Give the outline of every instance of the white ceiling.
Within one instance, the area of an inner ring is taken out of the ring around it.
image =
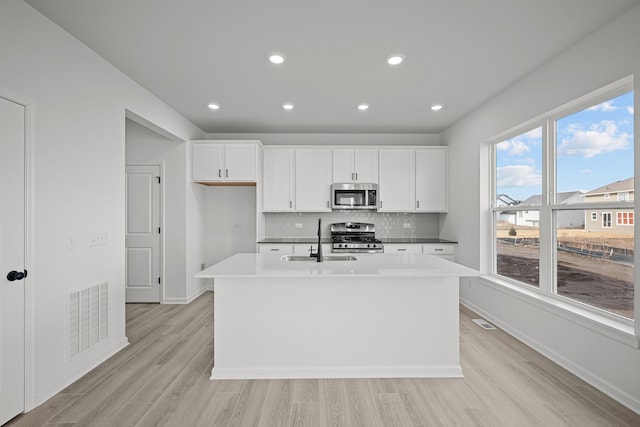
[[[206,132],[273,133],[439,133],[511,84],[639,2],[633,0],[292,0],[28,0],[27,2],[192,121]],[[407,58],[405,64],[392,69],[384,61],[388,53],[403,52]],[[284,52],[289,60],[279,67],[267,62],[266,56],[273,51]],[[288,100],[297,106],[293,111],[284,111],[280,105]],[[213,112],[205,106],[216,101],[223,108]],[[365,113],[355,109],[362,101],[371,105]],[[436,113],[429,107],[437,102],[446,106]]]

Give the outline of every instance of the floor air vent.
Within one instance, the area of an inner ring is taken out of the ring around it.
[[[84,288],[72,290],[67,292],[67,316],[68,326],[67,330],[68,342],[68,361],[102,341],[108,337],[108,282],[101,283]]]
[[[486,330],[495,330],[496,328],[494,326],[487,322],[483,319],[471,319],[473,322],[477,324],[481,327]]]

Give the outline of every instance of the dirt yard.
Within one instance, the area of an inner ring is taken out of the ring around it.
[[[579,301],[613,312],[628,318],[633,318],[634,282],[633,266],[625,265],[585,256],[558,252],[558,294]],[[498,240],[497,247],[497,270],[499,274],[537,287],[539,283],[539,250],[537,245],[506,243]]]

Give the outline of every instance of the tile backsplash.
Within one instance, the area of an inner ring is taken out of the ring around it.
[[[309,213],[265,213],[265,238],[307,237],[315,236],[317,232],[317,224],[318,218],[322,219],[322,233],[325,238],[330,236],[330,224],[340,222],[363,222],[376,224],[376,237],[381,238],[412,237],[439,237],[439,222],[440,214],[416,213],[381,213],[374,211],[339,211],[337,212]]]

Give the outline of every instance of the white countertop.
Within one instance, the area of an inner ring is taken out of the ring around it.
[[[326,261],[319,263],[312,261],[281,261],[283,254],[271,254],[243,253],[234,255],[196,274],[195,278],[242,277],[255,277],[326,276],[335,277],[356,276],[397,277],[405,276],[420,277],[444,277],[459,276],[466,277],[479,276],[480,272],[453,262],[445,260],[435,256],[423,254],[355,254],[357,261]],[[327,254],[328,257],[337,254]]]

